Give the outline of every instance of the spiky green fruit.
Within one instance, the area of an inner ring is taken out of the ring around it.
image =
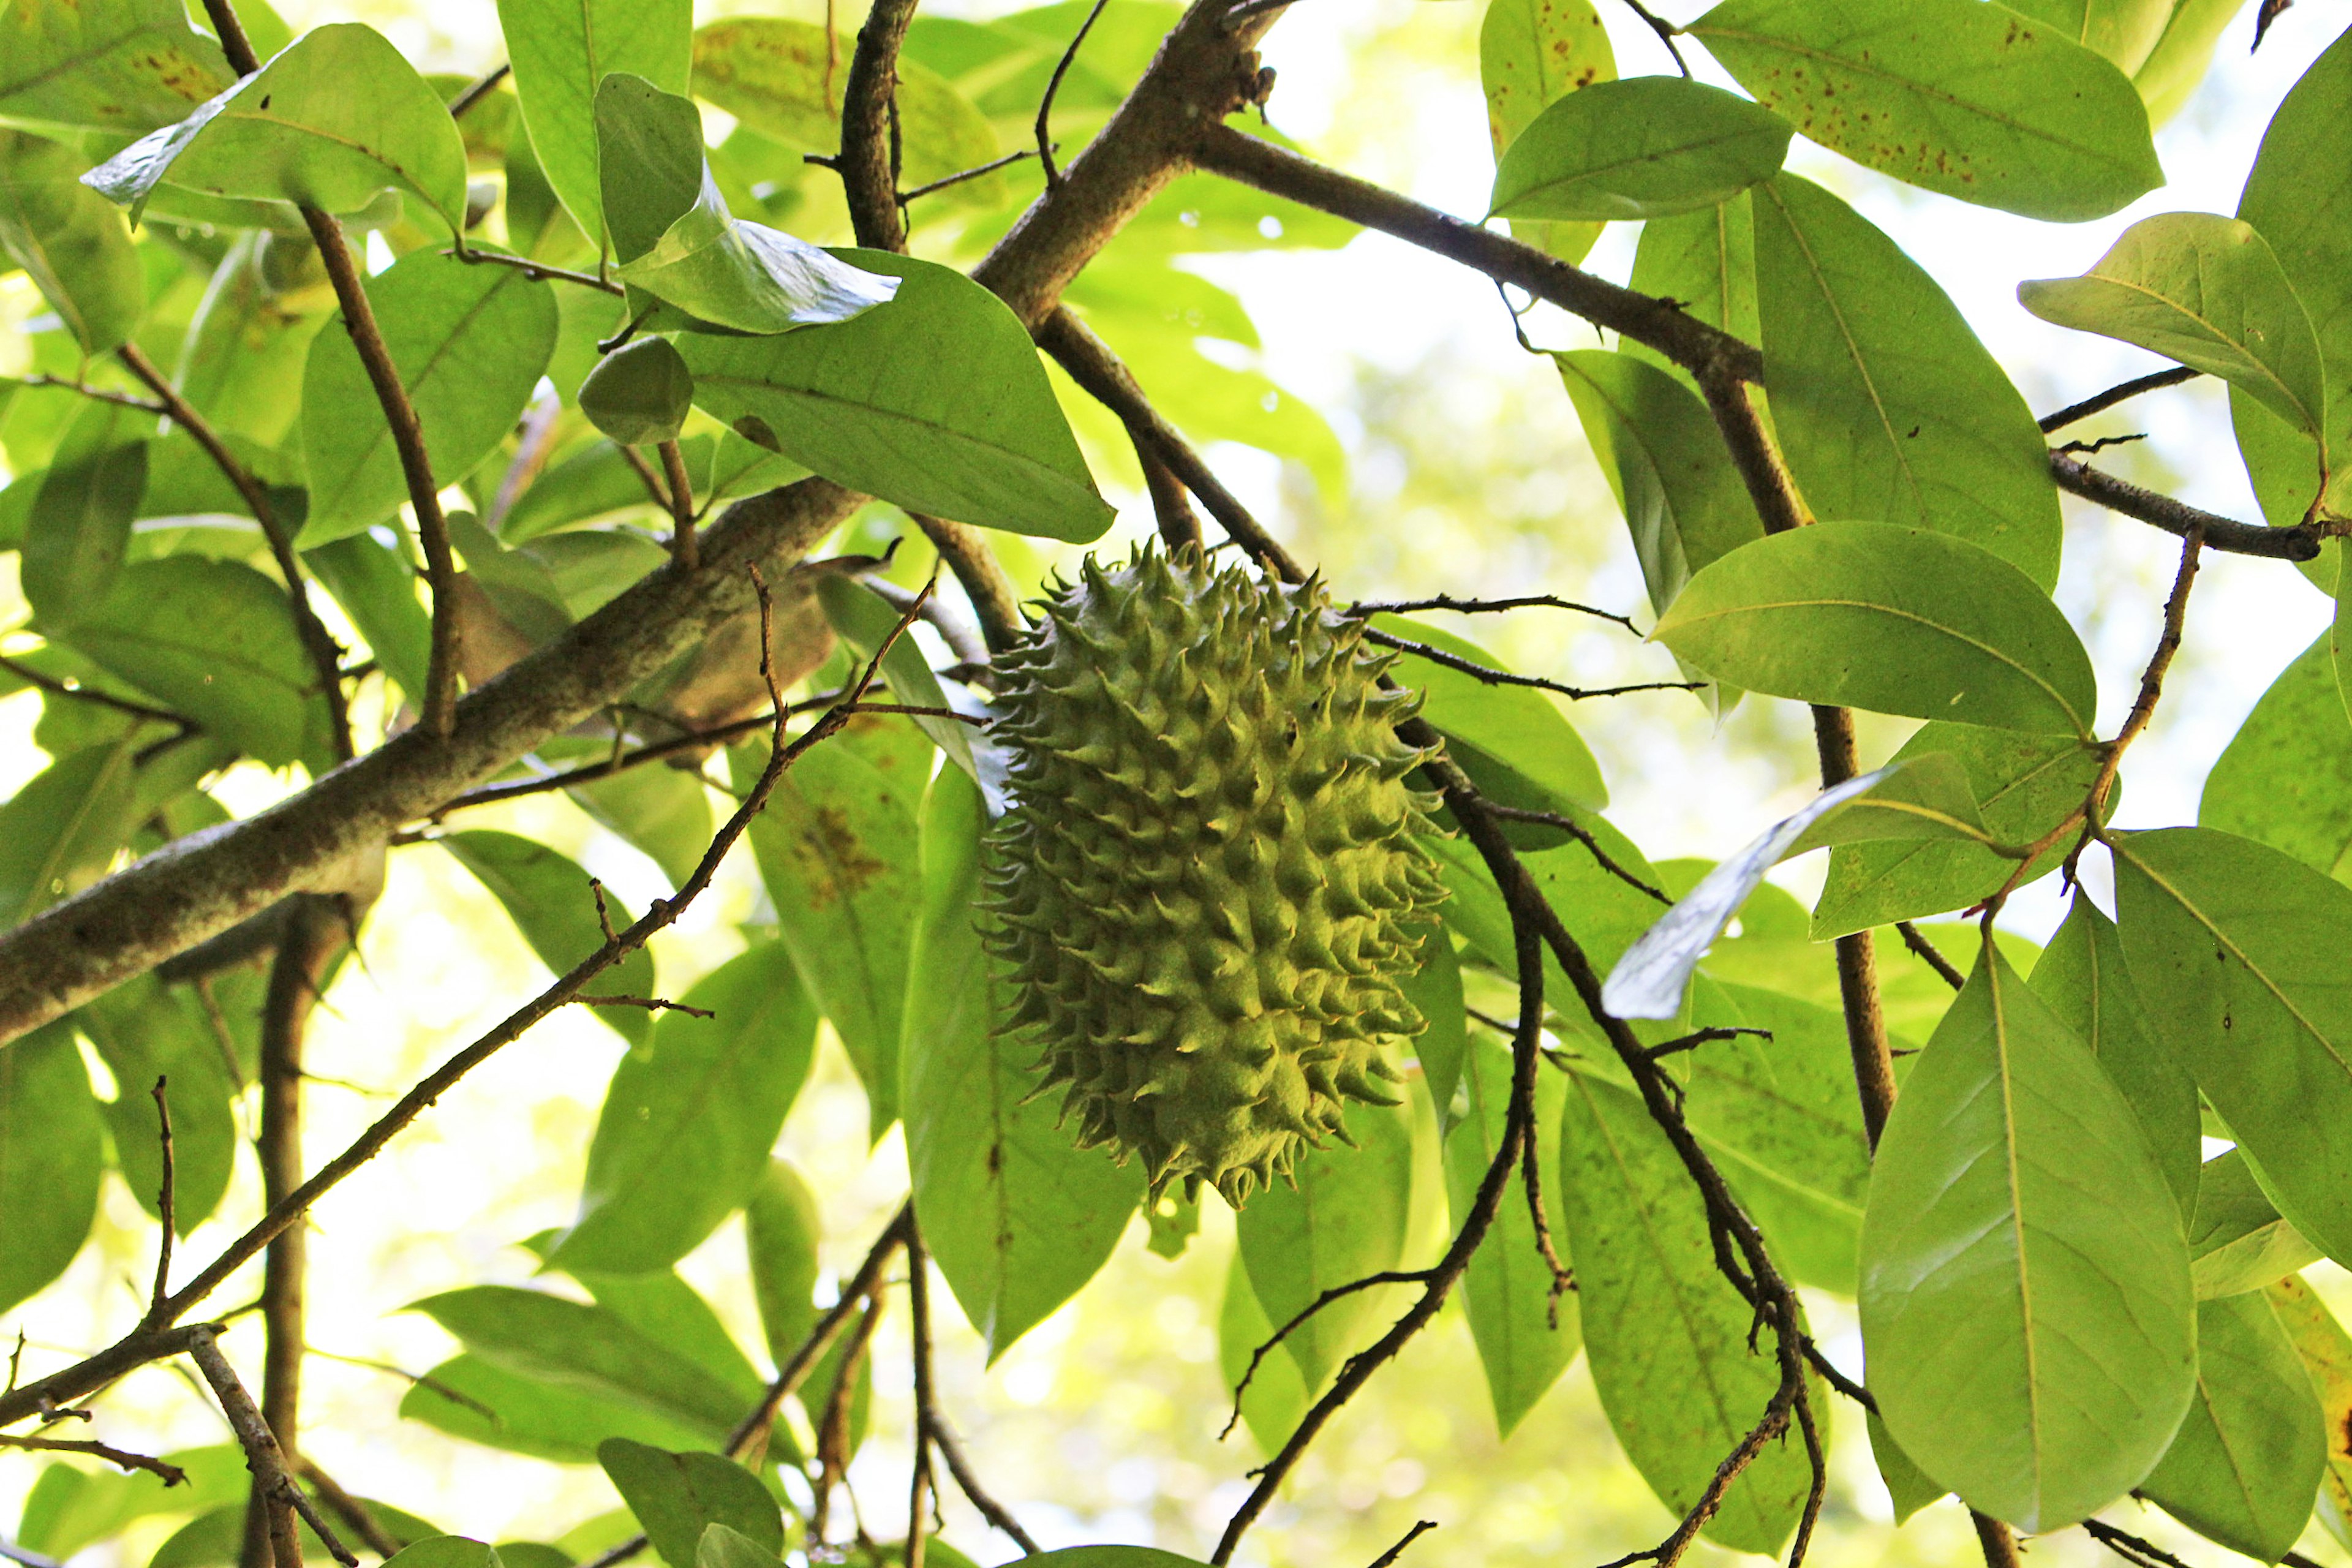
[[[1235,1205],[1286,1173],[1304,1149],[1344,1135],[1343,1100],[1393,1104],[1380,1084],[1398,1079],[1382,1051],[1424,1027],[1399,983],[1419,964],[1416,922],[1444,896],[1433,861],[1412,837],[1430,827],[1427,801],[1404,782],[1423,756],[1394,733],[1415,699],[1379,684],[1391,657],[1365,644],[1360,624],[1335,614],[1320,586],[1287,587],[1239,568],[1213,569],[1195,549],[1168,558],[1149,548],[1124,567],[1106,570],[1088,558],[1077,582],[1055,593],[1032,639],[999,660],[1003,714],[992,733],[1013,752],[1012,805],[990,834],[990,946],[1013,981],[1011,1026],[1033,1038],[1080,1142],[1143,1157],[1154,1190],[1209,1182]]]

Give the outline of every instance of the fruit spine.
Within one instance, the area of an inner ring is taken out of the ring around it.
[[[1205,1180],[1236,1205],[1288,1171],[1304,1148],[1342,1138],[1342,1100],[1393,1104],[1379,1081],[1399,1078],[1381,1053],[1425,1026],[1399,984],[1419,963],[1415,923],[1444,896],[1433,861],[1412,837],[1432,828],[1428,801],[1403,782],[1424,755],[1394,734],[1417,699],[1379,685],[1391,657],[1366,646],[1360,623],[1335,614],[1318,584],[1292,588],[1236,568],[1215,571],[1193,547],[1169,558],[1148,547],[1125,566],[1106,571],[1089,556],[1076,584],[1060,585],[1030,640],[999,659],[1003,715],[992,732],[1011,750],[1013,804],[989,837],[989,944],[1013,983],[1012,1026],[1040,1045],[1046,1088],[1060,1086],[1080,1143],[1142,1156],[1155,1193],[1180,1179],[1191,1192]]]

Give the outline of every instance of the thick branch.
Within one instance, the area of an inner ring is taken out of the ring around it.
[[[2061,489],[2184,539],[2198,526],[2204,530],[2203,548],[2226,552],[2294,561],[2309,561],[2318,554],[2323,536],[2307,523],[2281,529],[2245,523],[2212,514],[2094,468],[2068,455],[2053,451],[2050,460],[2053,479]]]
[[[891,153],[890,128],[898,83],[897,63],[900,47],[915,12],[918,0],[877,0],[861,27],[845,87],[840,150],[835,167],[844,185],[857,245],[874,249],[901,253],[906,248],[906,232],[897,188],[897,172]]]
[[[1027,635],[1028,627],[1019,607],[1017,588],[992,550],[982,531],[969,525],[919,513],[910,514],[950,569],[971,605],[989,650],[999,654],[1008,649]]]

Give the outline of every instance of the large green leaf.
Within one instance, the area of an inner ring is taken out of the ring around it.
[[[275,449],[292,433],[299,416],[303,364],[313,335],[331,317],[334,298],[311,258],[275,236],[247,233],[233,242],[223,256],[183,340],[173,378],[184,398],[224,437],[244,436]],[[298,269],[289,266],[289,256],[308,263]]]
[[[88,174],[86,183],[137,216],[160,182],[207,195],[311,205],[333,213],[356,213],[389,187],[414,193],[455,236],[464,232],[467,166],[462,138],[437,93],[383,36],[362,23],[333,23],[310,30],[256,73],[203,103],[179,123],[153,132]]]
[[[597,897],[587,872],[562,854],[517,835],[489,830],[470,830],[444,836],[437,841],[499,901],[531,950],[551,973],[561,976],[597,950],[604,940]],[[585,994],[654,998],[655,965],[651,953],[642,947],[591,979]],[[591,1009],[634,1047],[643,1046],[653,1029],[647,1008],[614,1004]],[[620,931],[635,918],[617,897],[607,893],[603,897],[613,931]]]
[[[1499,1433],[1507,1437],[1571,1363],[1582,1342],[1576,1295],[1554,1292],[1552,1272],[1538,1252],[1532,1220],[1521,1192],[1507,1187],[1496,1222],[1472,1259],[1463,1282],[1465,1310],[1486,1381]],[[1445,1136],[1444,1157],[1450,1206],[1457,1227],[1467,1212],[1504,1137],[1514,1063],[1509,1047],[1484,1037],[1473,1042],[1464,1062],[1464,1077],[1468,1085],[1468,1114]],[[1536,1131],[1557,1135],[1566,1091],[1565,1076],[1545,1066],[1538,1068]],[[1547,1219],[1554,1238],[1564,1238],[1568,1225],[1555,1181],[1544,1189]]]
[[[2274,681],[2254,706],[2207,777],[2199,806],[2198,825],[2263,842],[2325,873],[2334,873],[2352,848],[2352,721],[2347,719],[2330,648],[2331,634],[2322,633]]]
[[[126,565],[95,609],[73,626],[65,640],[100,667],[138,686],[215,735],[273,767],[300,760],[322,773],[331,755],[325,749],[325,706],[317,689],[317,674],[294,629],[285,593],[276,583],[243,564],[179,554]]]
[[[1963,200],[2046,220],[2078,221],[2113,213],[2163,181],[2142,104],[2122,71],[2055,30],[2029,24],[2009,9],[1969,0],[1910,0],[1892,8],[1869,0],[1725,0],[1689,26],[1737,80],[1811,140],[1898,179]]]
[[[13,925],[97,879],[123,844],[135,823],[133,739],[124,735],[61,755],[0,807],[0,925]]]
[[[2032,969],[2030,988],[2097,1058],[2101,1067],[2132,1108],[2153,1155],[2185,1216],[2201,1211],[2200,1121],[2196,1082],[2172,1047],[2168,1030],[2151,1017],[2132,978],[2120,933],[2095,904],[2077,892],[2066,917]]]
[[[251,1487],[241,1447],[226,1443],[164,1453],[159,1457],[185,1473],[186,1481],[168,1488],[152,1472],[89,1472],[58,1463],[45,1469],[27,1494],[16,1538],[19,1545],[62,1560],[92,1544],[109,1539],[139,1519],[199,1513],[242,1500]]]
[[[1653,76],[1597,84],[1550,103],[1511,143],[1500,159],[1490,204],[1494,214],[1508,217],[1588,222],[1669,216],[1717,205],[1780,170],[1793,130],[1786,121],[1746,99],[1684,78]]]
[[[798,1349],[816,1320],[814,1294],[819,1272],[818,1248],[822,1235],[821,1215],[814,1194],[792,1165],[772,1158],[745,1206],[745,1242],[751,1281],[771,1359],[780,1365]]]
[[[0,129],[0,246],[37,285],[87,356],[103,353],[126,342],[140,321],[146,303],[144,279],[131,237],[121,213],[79,181],[85,162],[64,146],[15,131]]]
[[[1098,537],[1111,518],[1059,409],[1027,332],[996,296],[948,268],[879,252],[848,249],[838,254],[859,268],[902,279],[892,303],[842,323],[772,337],[688,336],[678,342],[696,378],[698,404],[716,416],[835,481],[915,510],[984,526],[1081,542]]]
[[[436,1364],[402,1397],[399,1414],[446,1433],[494,1448],[565,1463],[593,1464],[597,1446],[608,1437],[622,1436],[665,1447],[719,1447],[728,1432],[721,1425],[659,1415],[606,1391],[520,1373],[469,1352]]]
[[[782,945],[770,942],[738,956],[695,985],[681,1000],[717,1016],[668,1011],[614,1071],[587,1156],[579,1217],[551,1256],[551,1263],[567,1268],[627,1274],[667,1268],[701,1243],[722,1220],[748,1201],[767,1168],[768,1156],[809,1068],[817,1018]]]
[[[100,605],[121,570],[147,479],[152,418],[116,404],[93,402],[68,425],[47,470],[38,476],[23,537],[19,579],[27,603],[44,626],[61,630],[91,615]]]
[[[594,108],[604,217],[619,279],[629,286],[632,310],[643,310],[649,298],[673,310],[654,311],[645,321],[654,331],[683,326],[735,332],[780,333],[798,326],[844,321],[892,297],[893,284],[780,231],[734,219],[704,156],[699,110],[691,100],[632,74],[613,74],[599,85]]]
[[[914,1204],[931,1255],[993,1359],[1082,1288],[1104,1264],[1135,1213],[1143,1188],[1139,1169],[1114,1164],[1104,1152],[1076,1150],[1053,1105],[1039,1098],[1033,1045],[1000,1035],[995,1026],[1009,1009],[984,954],[973,916],[984,810],[978,786],[960,770],[941,769],[923,804],[920,919],[907,974],[902,1091]]]
[[[686,92],[690,67],[691,0],[499,0],[499,15],[532,151],[547,182],[593,244],[604,240],[593,100],[600,83],[608,73],[627,71],[668,92]]]
[[[1889,237],[1833,195],[1794,175],[1782,174],[1749,194],[1754,211],[1756,282],[1768,391],[1776,431],[1808,502],[1819,517],[1921,525],[1969,540],[2020,567],[2046,591],[2056,579],[2061,546],[2060,513],[2042,438],[2021,396],[1940,288]],[[1983,11],[1979,0],[1950,0]]]
[[[2113,843],[2120,922],[2134,979],[2205,1097],[2252,1162],[2283,1214],[2332,1258],[2352,1257],[2352,1195],[2341,1177],[2352,1150],[2352,992],[2344,983],[2344,954],[2352,949],[2352,889],[2272,848],[2208,828],[2181,828],[2119,836]]]
[[[1927,1473],[1979,1510],[2035,1533],[2083,1519],[2140,1481],[2168,1445],[2194,1391],[2195,1338],[2189,1263],[2179,1213],[2131,1109],[2086,1047],[1987,943],[1965,989],[1911,1068],[1878,1146],[1863,1230],[1859,1304],[1870,1385],[1889,1431]]]
[[[1307,1385],[1295,1360],[1276,1350],[1258,1359],[1254,1375],[1250,1374],[1253,1355],[1270,1340],[1275,1330],[1251,1287],[1245,1264],[1237,1248],[1229,1265],[1219,1316],[1219,1364],[1225,1390],[1240,1387],[1244,1375],[1250,1380],[1238,1397],[1244,1423],[1264,1453],[1277,1453],[1307,1411],[1313,1391]]]
[[[1811,936],[1820,941],[1901,920],[1968,908],[1999,889],[2017,869],[2017,863],[1985,846],[1955,839],[1860,842],[1836,847],[1811,921]],[[1940,751],[1960,762],[1988,832],[1997,844],[2020,847],[2036,842],[2084,801],[2101,761],[2096,747],[2078,740],[1939,721],[1924,726],[1895,754],[1897,761]],[[2028,868],[2027,881],[2054,870],[2073,844],[2070,837],[2051,847]]]
[[[1353,1147],[1339,1142],[1301,1155],[1287,1184],[1279,1183],[1251,1198],[1236,1220],[1239,1247],[1254,1294],[1271,1322],[1279,1329],[1330,1289],[1400,1267],[1406,1241],[1412,1174],[1411,1113],[1404,1109],[1350,1103],[1344,1118]],[[1365,1290],[1337,1300],[1292,1332],[1283,1344],[1309,1389],[1319,1388],[1349,1354],[1363,1347],[1368,1315],[1376,1317],[1377,1293]]]
[[[1605,1412],[1630,1460],[1666,1508],[1680,1514],[1693,1505],[1723,1460],[1761,1419],[1780,1381],[1769,1332],[1750,1350],[1753,1312],[1717,1269],[1702,1202],[1687,1173],[1639,1099],[1629,1091],[1579,1073],[1571,1076],[1561,1122],[1559,1180],[1590,1366]],[[1809,1489],[1810,1471],[1800,1443],[1767,1445],[1728,1490],[1705,1533],[1735,1550],[1773,1553],[1793,1528]],[[1817,1387],[1811,1402],[1817,1419],[1827,1416],[1827,1400]]]
[[[1590,0],[1494,0],[1486,7],[1479,36],[1480,73],[1493,151],[1498,159],[1546,107],[1584,87],[1617,79],[1614,57],[1604,24]],[[1599,237],[1602,224],[1511,224],[1511,233],[1571,263],[1580,261]]]
[[[1467,1025],[1460,961],[1449,931],[1433,921],[1420,925],[1420,967],[1400,982],[1406,999],[1425,1020],[1427,1027],[1412,1044],[1440,1130],[1448,1129],[1467,1053]]]
[[[70,1026],[58,1021],[0,1048],[0,1211],[8,1216],[8,1246],[0,1248],[0,1310],[10,1308],[45,1288],[65,1269],[79,1248],[95,1217],[102,1167],[103,1125]]]
[[[552,289],[512,268],[465,262],[425,248],[412,253],[364,285],[388,351],[418,416],[425,449],[439,480],[451,482],[478,463],[513,426],[548,361],[559,326]],[[358,532],[390,516],[409,495],[400,458],[371,381],[346,331],[331,325],[313,339],[302,382],[302,437],[310,479],[310,511],[300,537],[305,548]]]
[[[2157,47],[2176,8],[2176,0],[2018,0],[2010,8],[2108,59],[2128,77],[2139,71]]]
[[[743,1534],[772,1554],[782,1547],[782,1522],[776,1501],[751,1471],[724,1457],[712,1453],[667,1451],[616,1436],[598,1445],[598,1460],[642,1526],[658,1556],[672,1568],[695,1568],[697,1550],[707,1529],[716,1524]]]
[[[1662,613],[1679,595],[1691,574],[1732,550],[1763,536],[1762,524],[1704,403],[1668,372],[1625,353],[1576,349],[1553,355],[1586,436],[1626,520],[1654,610]]]
[[[1423,693],[1422,717],[1448,739],[1475,748],[1538,787],[1580,805],[1597,808],[1607,804],[1608,793],[1596,759],[1550,697],[1527,686],[1486,683],[1473,675],[1412,653],[1399,654],[1390,674],[1398,683]],[[1378,629],[1499,672],[1507,668],[1495,656],[1475,643],[1415,619],[1382,615],[1371,622]]]
[[[2141,1487],[2147,1498],[2210,1540],[2263,1563],[2275,1563],[2293,1546],[2307,1524],[2326,1463],[2327,1444],[2318,1405],[2295,1350],[2263,1293],[2246,1293],[2204,1301],[2198,1307],[2198,1375],[2195,1398],[2174,1442]]]
[[[1654,633],[1688,663],[1733,685],[1802,700],[2044,733],[2088,737],[2095,704],[2095,677],[2086,653],[2064,617],[2024,573],[1980,547],[1948,534],[1885,522],[1822,522],[1750,542],[1696,574]]]
[[[2299,430],[2316,437],[2324,435],[2328,393],[2309,317],[2271,247],[2249,223],[2208,214],[2177,213],[2155,216],[2133,226],[2088,272],[2077,279],[2031,280],[2019,284],[2019,300],[2044,321],[2122,340],[2221,378],[2250,394]]]
[[[192,29],[181,0],[86,0],[81,4],[19,4],[0,9],[0,118],[43,126],[139,134],[180,120],[234,79],[217,44]]]
[[[867,721],[807,752],[783,777],[751,831],[753,851],[779,919],[781,938],[820,1010],[831,1022],[866,1089],[872,1135],[878,1139],[898,1114],[900,1018],[908,994],[909,950],[920,904],[917,817],[929,761],[929,745],[907,743],[895,720]],[[733,760],[740,785],[757,774],[757,748],[740,748]]]
[[[2164,30],[2144,61],[2133,74],[2134,84],[2147,105],[2151,124],[2160,125],[2183,107],[2205,77],[2223,30],[2241,13],[2248,0],[2165,0],[2158,7],[2168,13]]]
[[[141,1207],[158,1217],[162,1178],[162,1129],[151,1089],[164,1079],[173,1142],[174,1212],[179,1233],[184,1236],[213,1213],[228,1186],[240,1139],[231,1100],[234,1090],[218,1038],[194,992],[164,986],[150,973],[109,993],[76,1012],[76,1021],[114,1078],[118,1095],[105,1109],[117,1166]]]

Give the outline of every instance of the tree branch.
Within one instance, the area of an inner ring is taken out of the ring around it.
[[[2293,561],[2308,561],[2318,555],[2323,535],[2309,523],[2283,528],[2244,523],[2213,514],[2103,472],[2063,453],[2052,452],[2050,461],[2053,476],[2060,489],[2185,539],[2195,527],[2204,530],[2204,548],[2231,553]]]
[[[168,1295],[168,1286],[176,1227],[176,1182],[174,1141],[167,1096],[168,1078],[160,1074],[149,1091],[159,1118],[160,1177],[158,1197],[158,1213],[161,1229],[148,1312],[141,1326],[157,1327]]]
[[[208,1326],[190,1331],[185,1348],[206,1380],[244,1452],[266,1522],[267,1540],[278,1568],[302,1568],[302,1550],[295,1519],[298,1510],[344,1568],[357,1568],[358,1558],[340,1542],[309,1504],[289,1473],[287,1458],[269,1425],[216,1346],[214,1330]]]
[[[916,9],[917,0],[877,0],[861,26],[844,90],[840,148],[835,167],[843,183],[857,245],[873,249],[903,253],[907,238],[888,131],[898,83],[897,63],[900,47]]]
[[[2128,380],[2041,418],[2037,423],[2042,434],[2051,434],[2145,393],[2179,384],[2198,377],[2202,373],[2184,365]]]
[[[1964,988],[1966,977],[1911,921],[1898,921],[1895,926],[1907,949],[1927,964],[1955,991]]]
[[[27,1451],[69,1453],[98,1458],[117,1466],[125,1472],[144,1471],[157,1476],[167,1488],[186,1483],[185,1470],[161,1458],[123,1450],[100,1441],[0,1434],[0,1447]]]

